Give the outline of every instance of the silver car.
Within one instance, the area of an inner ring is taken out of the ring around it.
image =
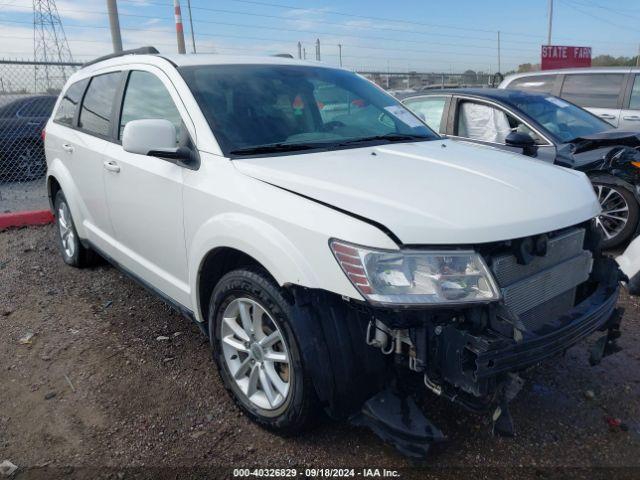
[[[619,129],[625,130],[640,131],[640,68],[626,67],[608,67],[604,68],[586,68],[540,71],[517,74],[509,76],[502,81],[498,88],[506,88],[553,94],[580,106],[590,111]]]

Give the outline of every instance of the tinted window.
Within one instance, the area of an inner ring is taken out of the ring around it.
[[[446,100],[446,97],[424,97],[420,98],[408,99],[404,101],[404,104],[425,121],[430,128],[439,133]]]
[[[54,119],[57,122],[62,124],[71,126],[76,113],[76,109],[80,102],[88,81],[87,79],[72,84],[65,93],[56,112]]]
[[[640,75],[635,75],[633,87],[631,95],[630,104],[629,109],[640,110]]]
[[[352,145],[364,145],[368,142],[418,141],[439,138],[395,99],[362,77],[347,71],[322,67],[290,65],[209,65],[182,68],[181,73],[189,85],[223,151],[232,155],[250,155],[249,150],[280,148],[279,152],[306,151],[316,148],[348,148]],[[386,139],[372,138],[390,134],[395,135]]]
[[[594,134],[610,130],[612,126],[589,112],[554,96],[532,95],[524,95],[510,98],[510,102],[516,110],[525,113],[562,142],[568,142],[582,136]]]
[[[461,104],[458,111],[457,128],[457,136],[493,143],[505,144],[505,140],[508,134],[513,131],[527,134],[534,139],[537,143],[541,143],[542,139],[531,129],[525,124],[511,115],[502,110],[489,105],[466,101]]]
[[[18,111],[17,115],[20,117],[49,117],[52,111],[56,100],[55,97],[44,96],[35,99],[27,103]]]
[[[120,137],[127,122],[132,120],[147,119],[165,119],[174,124],[179,138],[181,128],[181,117],[170,95],[159,78],[149,72],[139,71],[134,71],[130,74],[123,103],[120,125]]]
[[[93,77],[85,95],[82,105],[79,121],[79,127],[89,132],[105,136],[109,135],[110,131],[110,120],[114,98],[120,81],[121,76],[120,72],[116,72]]]
[[[601,74],[579,74],[569,75],[565,76],[561,97],[583,107],[608,108],[617,108],[618,97],[621,90],[624,78],[624,74]]]
[[[538,75],[536,76],[529,76],[515,79],[506,86],[508,87],[506,88],[546,93],[551,93],[558,75]]]

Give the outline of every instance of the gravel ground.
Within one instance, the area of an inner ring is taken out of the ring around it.
[[[419,477],[426,472],[447,477],[501,478],[526,477],[640,478],[640,301],[624,296],[620,302],[627,309],[623,323],[622,352],[604,360],[600,366],[588,367],[587,345],[575,346],[563,358],[537,369],[511,408],[518,434],[512,439],[491,437],[488,421],[434,397],[425,401],[429,417],[448,435],[448,441],[432,453],[427,462],[418,464],[398,454],[368,431],[325,420],[313,431],[297,438],[282,438],[253,425],[239,412],[224,390],[210,358],[208,343],[197,327],[109,265],[81,271],[64,265],[56,248],[53,226],[0,232],[0,462],[6,458],[21,468],[13,475],[20,478],[87,477],[125,478],[203,475],[199,478],[232,477],[231,467],[336,467],[371,468],[399,469],[402,478]],[[607,418],[621,419],[621,426],[609,426]]]

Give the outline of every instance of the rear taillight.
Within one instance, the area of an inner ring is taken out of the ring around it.
[[[41,138],[43,142],[45,141],[46,133],[46,129],[42,128],[44,129],[41,132]]]

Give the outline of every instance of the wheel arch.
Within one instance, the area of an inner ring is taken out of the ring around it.
[[[53,159],[48,167],[46,182],[47,193],[51,209],[55,216],[54,206],[55,196],[60,189],[64,194],[70,209],[78,235],[82,238],[86,238],[86,234],[82,220],[84,218],[80,194],[69,172],[62,162],[58,159]]]
[[[215,285],[224,274],[236,268],[247,266],[258,267],[269,275],[278,285],[297,284],[309,287],[317,286],[318,282],[315,273],[302,253],[285,235],[272,225],[251,215],[238,213],[225,213],[211,219],[199,228],[190,244],[190,282],[192,294],[192,303],[197,310],[196,319],[203,322],[207,319],[209,298]]]

